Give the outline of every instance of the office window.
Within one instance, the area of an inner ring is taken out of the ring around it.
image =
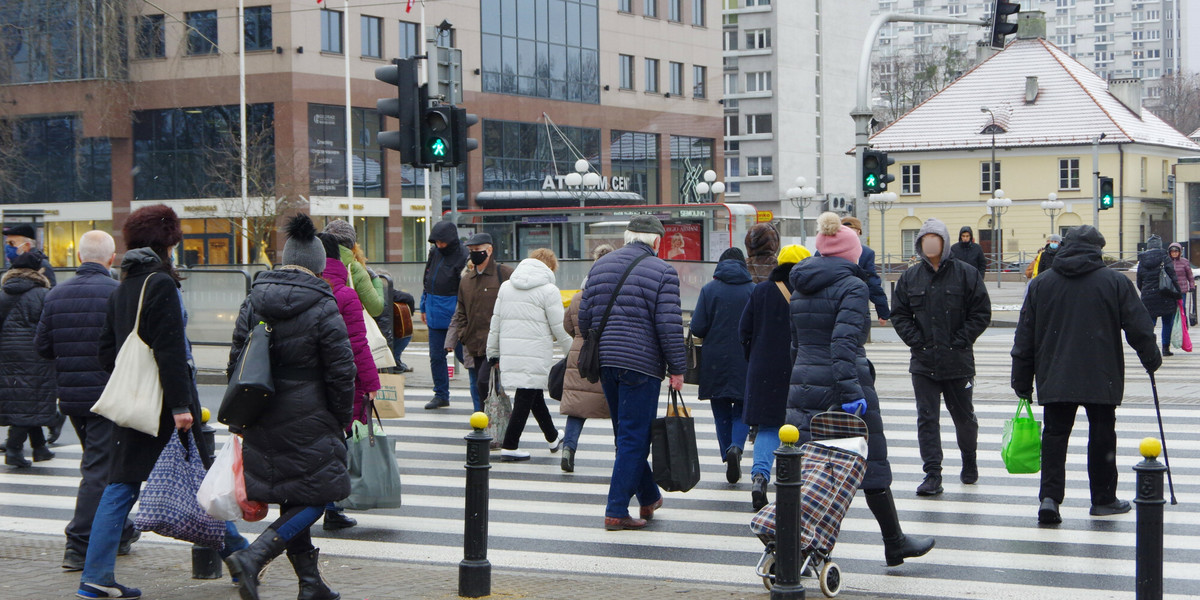
[[[361,16],[361,51],[363,57],[382,58],[381,40],[382,30],[382,19],[378,17],[366,16]]]
[[[646,58],[644,61],[645,75],[645,91],[650,92],[659,92],[659,59]]]
[[[1067,158],[1058,160],[1059,176],[1059,190],[1077,190],[1080,186],[1080,166],[1078,158]]]
[[[981,162],[981,182],[980,193],[990,193],[997,189],[1001,189],[1001,174],[1000,161],[994,163],[986,162]]]
[[[244,43],[246,51],[270,50],[273,46],[272,33],[272,15],[271,6],[256,6],[244,8],[245,34]]]
[[[321,19],[321,52],[343,53],[343,45],[342,34],[343,28],[342,23],[343,13],[322,8],[320,17]]]
[[[634,89],[634,57],[629,55],[619,55],[620,67],[620,88],[630,90]]]
[[[659,134],[622,131],[613,129],[611,133],[610,155],[612,177],[629,177],[629,187],[627,191],[638,193],[651,205],[659,204],[660,186]]]
[[[747,176],[769,176],[773,174],[772,167],[772,157],[768,156],[757,156],[753,157],[747,157]]]
[[[185,21],[187,25],[188,54],[193,55],[216,54],[218,50],[217,45],[217,14],[215,10],[192,12],[185,13]]]
[[[738,136],[740,130],[739,126],[740,122],[738,115],[734,114],[726,115],[724,121],[725,122],[724,133],[726,137]]]
[[[920,184],[920,164],[901,165],[901,194],[911,194],[915,195],[921,193]]]
[[[735,94],[739,93],[738,76],[736,73],[726,73],[724,76],[723,93],[726,95]],[[734,108],[732,107],[727,104],[727,108]]]
[[[481,29],[481,64],[482,86],[484,92],[512,94],[594,104],[600,101],[599,7],[596,0],[491,0],[480,3]]]
[[[746,120],[746,134],[764,134],[772,132],[772,114],[765,114],[747,115]]]
[[[651,17],[658,18],[658,0],[643,0],[643,15],[647,17]]]
[[[111,200],[111,145],[108,138],[85,138],[82,117],[74,115],[13,118],[2,123],[9,135],[6,152],[22,166],[12,172],[12,185],[0,186],[0,205],[36,202],[48,203]]]
[[[746,92],[755,92],[770,91],[772,88],[772,72],[768,71],[750,72],[746,74]]]
[[[693,0],[692,7],[692,24],[696,26],[706,26],[706,6],[707,0]]]
[[[748,7],[757,6],[768,6],[771,4],[770,0],[744,0],[744,6]]]
[[[702,99],[707,98],[707,68],[703,66],[693,65],[693,98]]]
[[[738,157],[726,157],[725,162],[725,177],[727,182],[727,193],[740,193],[740,182],[732,181],[728,181],[732,178],[740,177],[740,161]]]
[[[136,17],[136,36],[137,58],[165,58],[165,47],[164,14],[140,16]]]
[[[745,35],[746,41],[746,49],[765,49],[771,47],[771,29],[759,29],[747,30]]]
[[[670,85],[669,92],[673,95],[682,96],[684,85],[684,67],[683,63],[669,62],[670,78]]]
[[[723,32],[723,49],[727,51],[736,50],[738,49],[738,31],[735,29],[728,29]]]
[[[632,0],[618,0],[618,12],[631,13],[632,11]]]
[[[669,8],[668,13],[668,19],[673,22],[682,22],[682,4],[683,0],[668,0],[668,4]]]
[[[402,21],[399,24],[399,57],[405,58],[417,55],[421,45],[419,23],[414,23]]]

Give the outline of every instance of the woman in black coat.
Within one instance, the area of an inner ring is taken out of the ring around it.
[[[1157,235],[1152,235],[1147,241],[1147,250],[1139,254],[1137,272],[1137,286],[1141,294],[1141,299],[1153,320],[1161,319],[1162,325],[1161,339],[1163,356],[1171,356],[1170,341],[1175,316],[1179,309],[1177,299],[1169,297],[1161,292],[1158,284],[1160,272],[1166,264],[1167,273],[1174,277],[1175,271],[1163,246],[1161,238]]]
[[[351,424],[355,390],[356,369],[346,327],[330,286],[318,277],[326,265],[326,252],[309,217],[301,213],[289,221],[281,268],[260,274],[243,304],[236,323],[229,363],[231,373],[253,328],[262,320],[272,328],[270,350],[275,396],[256,422],[244,429],[243,463],[248,500],[280,505],[280,517],[247,548],[225,559],[231,573],[237,577],[243,599],[257,599],[257,576],[264,565],[285,550],[299,580],[300,598],[319,600],[339,597],[323,580],[318,570],[318,550],[312,544],[310,529],[330,504],[350,496],[350,488],[344,430]]]
[[[790,303],[793,365],[787,404],[787,422],[800,429],[802,442],[811,439],[810,422],[815,413],[841,409],[846,404],[866,404],[861,415],[869,430],[866,474],[861,485],[869,507],[879,523],[885,544],[885,559],[889,566],[900,565],[904,559],[924,555],[934,546],[934,539],[907,536],[902,532],[890,489],[892,478],[874,380],[864,347],[869,329],[868,288],[863,270],[856,263],[862,251],[856,233],[842,224],[835,213],[823,213],[818,220],[817,250],[821,254],[796,266],[789,275],[794,291]]]
[[[5,465],[27,468],[32,465],[23,455],[24,441],[29,438],[34,462],[49,460],[55,456],[48,448],[42,428],[56,425],[56,378],[53,362],[42,358],[36,353],[34,341],[45,298],[51,285],[49,280],[39,271],[43,257],[40,252],[32,251],[17,256],[0,282],[3,291],[0,295],[0,424],[9,426],[5,450]]]

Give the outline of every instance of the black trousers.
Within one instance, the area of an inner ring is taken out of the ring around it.
[[[917,410],[917,428],[919,447],[925,473],[941,473],[943,456],[939,421],[942,397],[954,423],[959,449],[965,460],[972,460],[976,457],[978,434],[978,424],[973,407],[973,378],[964,378],[938,381],[924,375],[912,374],[912,378]]]
[[[506,430],[502,448],[508,450],[516,450],[519,445],[520,438],[527,423],[528,416],[532,412],[547,442],[554,442],[557,438],[557,430],[544,399],[543,389],[517,389],[514,395],[513,408],[509,424]]]
[[[22,452],[27,437],[32,448],[38,448],[46,445],[46,439],[41,426],[10,426],[8,430],[8,436],[6,442],[6,450],[18,453]]]
[[[1118,477],[1116,458],[1115,405],[1061,403],[1054,403],[1043,406],[1044,424],[1042,439],[1041,485],[1038,500],[1049,498],[1061,504],[1065,494],[1065,466],[1069,437],[1073,428],[1078,406],[1084,406],[1088,420],[1088,471],[1091,502],[1094,506],[1115,502]]]
[[[78,488],[74,516],[65,529],[68,548],[75,550],[82,554],[86,554],[92,524],[99,501],[108,482],[109,465],[112,452],[112,435],[115,425],[109,420],[103,417],[92,415],[83,417],[71,416],[70,421],[83,449],[80,466],[81,480]],[[127,517],[121,539],[124,543],[134,534],[133,521]]]
[[[473,361],[473,369],[476,375],[476,390],[481,406],[486,399],[490,391],[490,383],[492,367],[486,356],[470,357]]]

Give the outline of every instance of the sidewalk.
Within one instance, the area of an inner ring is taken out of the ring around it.
[[[689,600],[764,600],[770,595],[762,586],[727,586],[641,579],[621,575],[599,576],[492,569],[492,598],[543,600],[629,600],[633,598],[685,598]],[[322,573],[344,600],[428,600],[457,598],[458,565],[439,565],[339,557],[321,555]],[[117,570],[120,583],[140,588],[147,600],[239,600],[237,589],[231,585],[227,572],[221,580],[191,580],[190,547],[146,541],[137,542],[130,556],[117,558]],[[0,532],[0,597],[9,600],[43,600],[72,597],[78,585],[79,573],[65,573],[60,566],[64,538]],[[296,579],[286,559],[281,557],[270,565],[259,592],[262,600],[293,600],[297,593]],[[846,589],[838,597],[853,600],[882,600],[884,596],[865,594]],[[814,581],[804,580],[808,598],[823,598]]]

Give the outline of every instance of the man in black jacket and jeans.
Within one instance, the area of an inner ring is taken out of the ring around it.
[[[902,273],[893,295],[891,320],[898,335],[911,349],[910,365],[918,414],[918,442],[926,477],[917,489],[917,495],[930,496],[942,493],[942,453],[939,422],[941,397],[945,397],[946,406],[954,422],[962,461],[960,480],[965,484],[973,484],[979,479],[976,458],[978,426],[972,403],[974,370],[973,343],[989,325],[991,314],[990,300],[979,271],[950,255],[948,230],[940,220],[928,219],[920,230],[916,242],[916,251],[923,261]]]
[[[1115,409],[1123,400],[1124,360],[1121,331],[1148,373],[1156,371],[1163,362],[1155,340],[1153,322],[1130,279],[1104,265],[1100,251],[1106,243],[1100,232],[1086,224],[1069,231],[1050,271],[1042,273],[1029,284],[1014,339],[1011,386],[1020,398],[1032,399],[1035,375],[1038,401],[1044,408],[1038,522],[1045,524],[1061,523],[1059,508],[1065,493],[1065,464],[1068,441],[1079,406],[1085,407],[1089,423],[1088,464],[1092,516],[1103,516],[1129,512],[1131,503],[1117,499]]]
[[[987,264],[986,258],[982,248],[979,244],[974,241],[973,235],[973,231],[970,226],[965,226],[960,229],[959,236],[959,241],[952,246],[951,251],[954,258],[968,265],[975,267],[981,275],[986,272]]]

